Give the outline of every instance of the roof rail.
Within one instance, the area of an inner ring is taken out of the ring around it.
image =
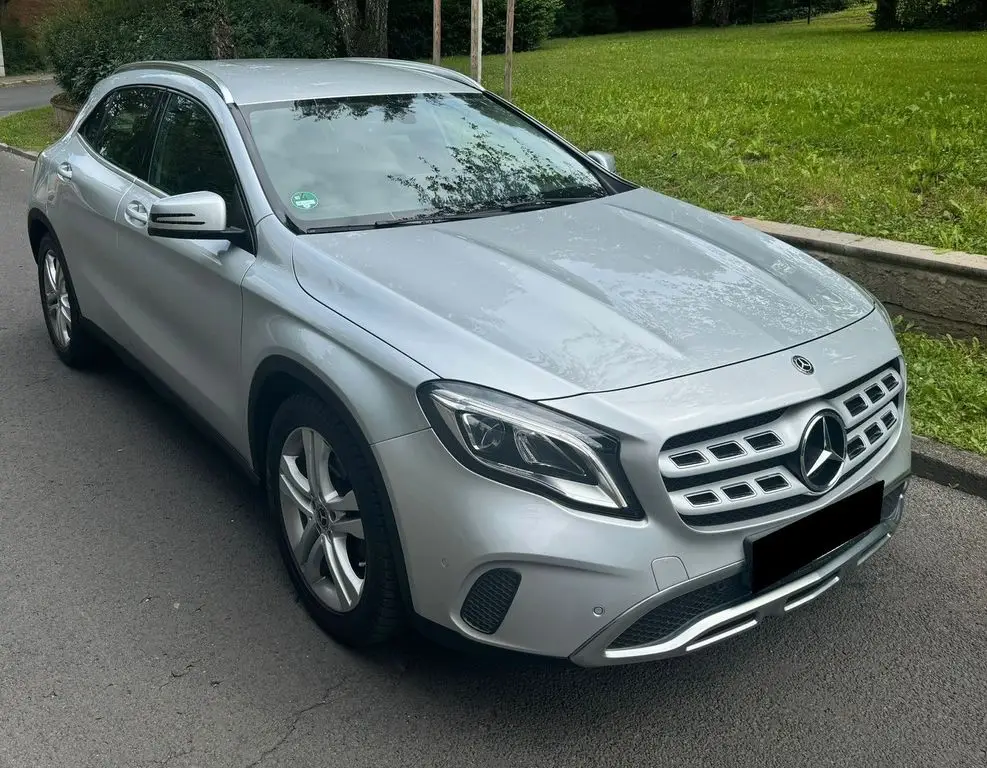
[[[455,70],[427,63],[403,60],[361,57],[343,57],[343,60],[362,63],[368,63],[398,68],[402,68],[420,72],[427,73],[469,86],[478,90],[483,90],[482,85],[466,75]]]
[[[209,72],[188,62],[156,61],[152,60],[128,63],[117,68],[113,74],[146,69],[154,69],[183,74],[194,78],[207,85],[223,98],[225,104],[235,104],[232,94],[222,82],[214,78]]]

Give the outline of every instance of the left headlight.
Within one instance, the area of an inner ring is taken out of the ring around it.
[[[603,431],[540,405],[493,390],[458,382],[433,381],[422,385],[418,391],[419,401],[434,430],[449,451],[467,468],[501,482],[555,498],[572,507],[628,519],[642,519],[643,515],[619,465],[619,440]]]

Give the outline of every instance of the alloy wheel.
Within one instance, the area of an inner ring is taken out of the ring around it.
[[[63,270],[61,264],[54,251],[50,250],[44,254],[44,286],[45,308],[54,340],[60,349],[67,349],[71,341],[72,323],[71,302]]]
[[[331,610],[345,613],[356,607],[362,595],[366,576],[366,545],[361,517],[354,491],[337,454],[323,437],[311,428],[299,427],[289,434],[282,448],[279,469],[279,496],[284,527],[295,562],[313,594]]]

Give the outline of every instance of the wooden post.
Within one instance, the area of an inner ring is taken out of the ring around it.
[[[812,4],[811,0],[808,0],[808,8],[807,23],[811,25],[812,11]]]
[[[433,30],[432,63],[438,67],[441,63],[441,12],[442,0],[433,0]]]
[[[478,82],[482,82],[482,27],[483,15],[482,0],[472,0],[471,11],[471,51],[470,55],[471,77]]]
[[[504,87],[505,97],[508,101],[512,99],[513,59],[513,51],[514,47],[513,42],[514,32],[515,6],[516,0],[507,0],[506,36],[505,43],[505,68]]]
[[[0,34],[0,77],[5,77],[5,68],[3,55],[2,34]]]

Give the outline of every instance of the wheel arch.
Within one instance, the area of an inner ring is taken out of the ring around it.
[[[410,615],[413,615],[413,604],[402,545],[387,485],[365,434],[353,413],[340,396],[317,374],[303,364],[282,355],[274,354],[264,359],[256,369],[251,381],[247,407],[248,442],[251,462],[262,488],[266,490],[267,478],[266,458],[268,433],[275,414],[283,401],[295,394],[309,394],[321,400],[337,414],[357,441],[381,491],[386,527],[398,574],[398,582],[403,601]]]
[[[51,236],[55,241],[64,255],[64,249],[61,248],[61,244],[52,224],[45,213],[38,208],[32,207],[28,213],[28,234],[31,248],[36,264],[39,260],[39,249],[41,240],[46,234]]]

